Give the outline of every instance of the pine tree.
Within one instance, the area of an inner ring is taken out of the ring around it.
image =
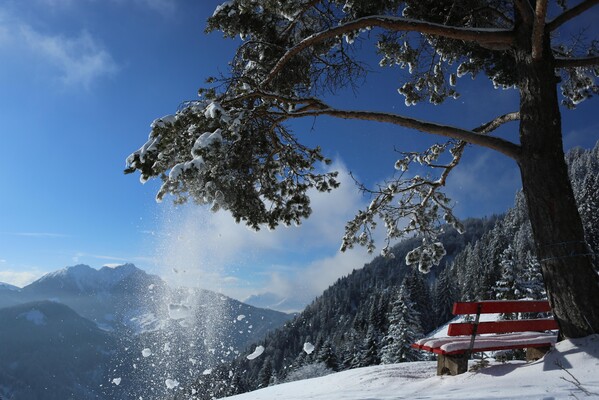
[[[363,348],[361,354],[360,366],[369,366],[376,365],[380,364],[379,349],[380,333],[376,331],[375,327],[369,327],[364,342]]]
[[[171,193],[179,203],[190,198],[215,210],[227,209],[235,220],[256,229],[300,222],[311,215],[310,191],[327,192],[339,186],[337,173],[319,167],[319,163],[330,163],[319,148],[309,148],[294,136],[289,120],[322,116],[389,123],[446,138],[423,152],[404,152],[394,166],[403,172],[416,163],[434,171],[423,176],[400,174],[372,191],[372,202],[347,223],[341,249],[364,244],[370,251],[375,248],[373,232],[379,215],[384,221],[388,241],[381,252],[389,254],[389,241],[419,231],[425,235],[420,245],[407,255],[406,261],[425,272],[438,265],[445,251],[438,238],[443,220],[462,232],[463,226],[458,221],[443,190],[446,179],[460,161],[468,143],[509,156],[519,168],[538,258],[542,265],[547,292],[564,338],[582,337],[599,331],[599,279],[591,258],[582,256],[563,258],[563,254],[589,254],[584,231],[564,158],[560,103],[570,109],[599,91],[595,79],[599,58],[595,37],[569,46],[560,40],[563,27],[598,4],[595,0],[587,0],[568,9],[565,0],[555,2],[557,17],[548,19],[547,0],[484,0],[462,1],[416,0],[262,2],[258,8],[249,0],[232,0],[218,7],[208,21],[208,31],[220,30],[228,37],[242,37],[237,52],[229,64],[231,71],[220,79],[208,79],[209,87],[199,89],[203,99],[185,103],[175,115],[155,121],[147,143],[127,158],[127,174],[139,170],[142,182],[157,176],[164,181],[156,196],[159,200]],[[398,90],[408,106],[426,100],[436,105],[458,96],[457,80],[465,75],[485,75],[494,86],[518,91],[517,111],[499,116],[477,127],[460,128],[387,112],[338,108],[317,96],[357,86],[368,72],[352,45],[363,32],[370,32],[380,58],[380,67],[409,67]],[[511,121],[519,121],[518,142],[492,134],[499,127]]]
[[[406,289],[409,293],[410,298],[415,309],[419,315],[422,329],[425,332],[429,332],[435,328],[433,305],[430,289],[425,279],[425,275],[422,274],[414,269],[406,275],[405,280]]]
[[[526,297],[535,300],[546,299],[546,294],[543,282],[543,278],[540,264],[534,255],[527,251],[524,261],[524,265],[523,278],[526,295]]]
[[[412,348],[409,346],[422,336],[422,329],[420,325],[418,313],[415,310],[405,285],[402,284],[401,288],[397,292],[392,305],[392,309],[389,317],[390,327],[387,335],[383,340],[383,346],[381,350],[381,360],[384,364],[420,360],[421,356],[419,351]]]
[[[273,370],[272,361],[270,357],[266,357],[260,370],[258,374],[258,387],[261,388],[268,387],[271,382],[273,375]]]
[[[317,359],[319,362],[323,362],[327,368],[333,371],[338,371],[339,367],[338,360],[332,345],[330,341],[326,340],[320,350],[318,354]]]
[[[501,265],[501,277],[495,284],[492,289],[496,299],[501,300],[512,300],[519,299],[525,296],[526,291],[523,283],[521,279],[522,275],[515,257],[513,248],[510,245],[502,254],[500,265]]]
[[[434,287],[433,297],[433,301],[435,313],[435,327],[443,324],[453,318],[452,310],[454,302],[458,300],[458,297],[456,291],[455,282],[450,275],[450,268],[446,267],[439,275]]]

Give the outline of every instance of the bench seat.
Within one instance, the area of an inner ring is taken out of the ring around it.
[[[518,332],[496,335],[483,335],[477,336],[472,349],[473,352],[478,352],[504,350],[534,347],[547,347],[555,345],[557,338],[557,333],[549,332]],[[454,337],[428,338],[423,338],[412,345],[412,347],[442,355],[452,355],[464,353],[468,351],[471,341],[471,336],[456,336]]]

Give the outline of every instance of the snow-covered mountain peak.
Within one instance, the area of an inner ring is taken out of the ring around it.
[[[21,290],[22,289],[18,287],[7,283],[1,282],[0,283],[0,290],[4,289],[7,290],[13,291],[17,291],[17,292]]]
[[[68,267],[46,274],[30,285],[36,287],[42,286],[49,287],[55,287],[65,289],[69,288],[76,291],[81,292],[93,291],[94,292],[108,291],[125,279],[134,274],[147,275],[146,273],[132,264],[125,264],[114,267],[103,267],[99,270],[93,268],[87,265],[81,264]]]

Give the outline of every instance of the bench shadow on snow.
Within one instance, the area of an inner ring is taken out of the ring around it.
[[[507,375],[521,368],[534,368],[542,364],[542,371],[566,370],[574,368],[573,363],[568,360],[573,358],[582,359],[586,358],[599,359],[599,345],[588,345],[594,342],[599,342],[599,335],[592,335],[588,337],[572,341],[579,344],[569,348],[559,350],[554,348],[545,355],[542,359],[530,363],[520,362],[514,362],[502,364],[497,364],[478,370],[477,373],[490,376],[502,376]]]

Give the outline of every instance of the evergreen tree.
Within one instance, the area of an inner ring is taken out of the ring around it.
[[[501,278],[497,281],[493,287],[494,297],[499,300],[515,300],[525,297],[526,290],[522,281],[522,273],[514,256],[514,252],[513,247],[509,246],[502,254],[500,265],[501,265]]]
[[[266,357],[262,366],[258,374],[258,387],[261,388],[268,387],[271,382],[273,376],[273,372],[272,361],[270,357]]]
[[[318,354],[317,360],[324,363],[327,368],[333,371],[338,371],[339,367],[338,360],[332,345],[330,341],[326,340],[320,350]]]
[[[404,282],[410,295],[413,304],[420,317],[421,325],[424,332],[429,332],[435,328],[434,313],[432,297],[430,289],[426,280],[427,276],[414,269],[406,275]]]
[[[380,364],[379,349],[380,334],[376,330],[374,327],[369,327],[364,342],[363,348],[361,353],[360,366],[367,366],[376,365]]]
[[[453,318],[452,310],[454,302],[458,300],[454,279],[450,276],[450,268],[448,267],[441,272],[435,284],[434,288],[433,301],[435,313],[435,326],[440,326]]]
[[[546,296],[540,264],[534,255],[527,251],[524,261],[524,269],[523,273],[526,296],[528,298],[536,300],[546,299]]]
[[[381,360],[384,364],[411,361],[416,361],[421,359],[420,352],[409,346],[422,336],[422,330],[419,320],[419,316],[415,309],[406,286],[402,284],[401,288],[397,292],[393,302],[392,309],[389,317],[390,327],[387,335],[383,340],[383,346],[381,350]]]

